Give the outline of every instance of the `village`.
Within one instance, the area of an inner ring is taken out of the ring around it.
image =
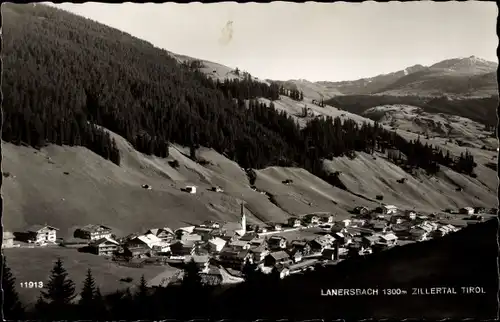
[[[449,224],[446,220],[458,214],[474,223],[482,221],[495,212],[479,207],[466,207],[454,212],[422,214],[413,210],[401,209],[392,205],[381,205],[374,209],[359,206],[351,210],[352,216],[343,220],[330,213],[315,213],[289,218],[287,223],[270,223],[266,227],[248,224],[244,204],[241,204],[240,221],[221,223],[214,221],[207,221],[198,225],[179,228],[174,230],[167,227],[150,229],[141,234],[132,234],[118,238],[109,227],[98,224],[91,224],[75,229],[73,238],[63,239],[57,237],[58,228],[47,225],[35,225],[20,233],[4,232],[2,248],[17,247],[64,247],[105,257],[119,265],[141,268],[147,265],[167,265],[179,268],[180,275],[156,279],[150,286],[163,286],[180,281],[183,268],[190,262],[195,262],[203,282],[213,285],[243,282],[244,278],[243,270],[246,263],[252,263],[265,274],[274,270],[278,272],[281,278],[313,269],[319,265],[332,265],[355,256],[364,256],[394,247],[441,237],[459,230],[463,226]]]

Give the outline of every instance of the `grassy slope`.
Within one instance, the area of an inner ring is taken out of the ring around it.
[[[92,269],[96,285],[100,287],[103,294],[128,287],[131,287],[138,283],[143,273],[147,281],[170,268],[158,266],[151,266],[141,269],[123,266],[119,266],[102,257],[90,254],[80,253],[75,249],[69,249],[58,247],[45,247],[47,248],[35,249],[23,248],[2,250],[8,261],[8,264],[12,271],[18,283],[31,281],[36,282],[41,281],[46,284],[55,260],[59,257],[61,258],[70,278],[76,283],[76,291],[80,292],[88,268]],[[20,294],[21,299],[25,305],[31,305],[35,303],[40,293],[40,289],[21,288],[16,288]],[[120,282],[120,279],[129,277],[134,278],[131,283]]]

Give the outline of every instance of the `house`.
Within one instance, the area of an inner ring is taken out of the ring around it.
[[[227,267],[233,268],[239,270],[241,270],[247,261],[253,263],[253,254],[248,250],[244,250],[240,251],[232,249],[227,250],[223,250],[218,256],[219,262],[222,266]]]
[[[379,240],[379,236],[377,235],[373,235],[369,236],[364,236],[362,240],[362,245],[365,247],[370,247],[376,244]]]
[[[386,215],[391,215],[396,214],[398,209],[396,206],[392,205],[384,205],[382,206],[377,208],[376,211],[379,213]]]
[[[90,224],[77,229],[74,233],[74,237],[77,238],[95,240],[99,240],[105,237],[107,237],[111,238],[112,231],[111,228],[107,227],[108,226]]]
[[[388,233],[390,234],[387,234],[380,236],[379,242],[380,242],[389,246],[393,246],[397,243],[397,239],[398,239],[396,235],[392,233]]]
[[[180,236],[179,240],[184,241],[192,241],[190,242],[198,241],[202,241],[203,239],[203,237],[201,235],[197,234],[182,234],[184,235]]]
[[[222,188],[218,186],[214,186],[210,189],[214,192],[224,192]]]
[[[399,224],[403,223],[405,218],[403,216],[399,216],[395,215],[397,216],[391,216],[389,220],[390,223],[393,224]]]
[[[208,250],[212,252],[219,252],[223,249],[227,242],[224,239],[217,237],[210,239],[207,244],[208,244]]]
[[[138,236],[130,240],[125,244],[130,247],[135,247],[139,246],[144,247],[151,249],[153,248],[153,246],[159,245],[161,244],[161,240],[155,236],[151,234],[146,235],[148,236],[142,235]]]
[[[445,226],[441,226],[436,230],[431,233],[431,235],[433,238],[437,238],[442,237],[446,235],[450,232]]]
[[[459,209],[459,213],[462,214],[473,215],[474,213],[474,208],[470,207],[464,207]]]
[[[459,230],[458,228],[450,224],[446,224],[445,227],[451,232],[455,232]]]
[[[192,194],[196,194],[197,189],[196,186],[186,186],[184,190],[189,193]]]
[[[272,267],[277,265],[278,264],[285,265],[289,265],[293,263],[293,262],[289,255],[284,251],[277,251],[271,253],[264,258],[264,265],[268,267]]]
[[[304,222],[309,225],[315,225],[319,224],[319,217],[317,215],[313,214],[308,214],[303,217]]]
[[[407,218],[411,220],[415,220],[417,216],[417,213],[414,211],[407,211],[405,215],[406,215]]]
[[[12,232],[4,231],[3,233],[3,237],[2,248],[9,248],[14,247],[14,235]]]
[[[309,255],[311,252],[311,247],[309,243],[307,241],[303,240],[293,240],[291,244],[292,249],[296,249],[301,251],[302,255],[305,256]]]
[[[298,262],[302,261],[303,255],[302,251],[300,249],[296,248],[291,248],[293,249],[287,250],[287,252],[289,256],[293,261],[294,263],[298,263]]]
[[[279,273],[280,279],[284,279],[286,277],[290,275],[290,269],[284,266],[279,266],[276,268],[278,273]]]
[[[310,242],[310,246],[313,252],[320,252],[324,249],[329,247],[335,242],[335,238],[332,236],[328,234],[324,235],[316,238]]]
[[[118,242],[114,240],[109,237],[103,237],[99,239],[91,242],[89,245],[91,252],[97,255],[102,256],[111,256],[118,250],[119,244]]]
[[[178,241],[170,245],[170,251],[173,257],[174,256],[184,256],[193,255],[195,250],[195,242],[191,241]]]
[[[349,219],[345,219],[341,221],[341,222],[344,227],[348,227],[351,223],[352,221]]]
[[[358,206],[354,208],[352,212],[355,214],[362,215],[362,216],[368,214],[369,210],[367,207],[362,206]]]
[[[188,256],[186,256],[184,260],[184,263],[187,264],[191,261],[195,261],[194,262],[201,271],[207,270],[209,266],[209,259],[210,259],[208,255],[201,255],[201,256],[193,254],[194,255]]]
[[[242,250],[249,249],[251,246],[249,241],[237,240],[236,240],[229,243],[228,246],[234,249],[237,249]]]
[[[333,236],[335,240],[338,244],[343,245],[347,245],[351,243],[352,241],[352,236],[348,233],[350,232],[344,233],[336,232]]]
[[[193,235],[197,235],[201,236],[201,240],[206,241],[208,241],[212,236],[212,232],[213,228],[205,227],[196,227],[193,231]]]
[[[322,258],[329,260],[338,260],[339,258],[339,247],[335,247],[333,248],[327,248],[323,249],[322,254],[321,252]]]
[[[261,245],[259,246],[250,248],[251,255],[252,253],[253,255],[253,261],[257,263],[258,263],[264,260],[264,259],[270,252],[263,246],[265,245]]]
[[[276,231],[281,231],[282,229],[282,225],[278,223],[276,223],[272,225],[272,229]]]
[[[164,228],[154,228],[149,230],[144,234],[146,235],[150,234],[155,236],[163,241],[168,242],[175,238],[175,234],[170,228],[166,227]]]
[[[280,236],[272,236],[272,237],[268,239],[268,247],[272,250],[285,249],[287,245],[287,241],[284,237]]]
[[[247,232],[246,234],[242,236],[239,240],[242,241],[247,241],[249,242],[256,238],[258,238],[258,234],[254,232]]]
[[[365,225],[366,221],[365,219],[355,218],[351,220],[350,228],[351,227],[361,227]]]
[[[25,239],[29,241],[36,243],[56,243],[56,233],[58,229],[54,227],[46,225],[34,225],[30,227],[26,230]]]
[[[138,258],[143,258],[149,256],[149,255],[151,251],[149,248],[144,245],[137,245],[139,246],[131,245],[127,245],[123,247],[123,255],[127,257]]]
[[[369,222],[369,226],[375,231],[380,232],[385,232],[387,229],[387,224],[385,221],[379,220],[373,220]]]
[[[257,247],[262,245],[262,246],[266,247],[267,245],[267,243],[265,239],[263,238],[257,237],[253,239],[250,242],[251,247]]]
[[[206,220],[208,221],[204,221],[201,225],[201,227],[206,227],[216,229],[222,228],[221,227],[220,223],[216,222],[212,220]]]
[[[298,218],[289,218],[288,221],[288,225],[292,227],[300,227],[301,225],[301,220]]]
[[[331,231],[334,232],[344,232],[346,231],[346,227],[345,227],[344,223],[340,222],[335,222],[331,228]]]
[[[424,229],[417,227],[413,228],[409,231],[409,232],[411,239],[417,241],[423,241],[427,239],[427,237],[428,231],[427,233]]]
[[[187,234],[192,234],[195,228],[195,226],[188,226],[186,227],[182,227],[176,230],[175,231],[174,233],[176,238],[180,238],[180,236]]]

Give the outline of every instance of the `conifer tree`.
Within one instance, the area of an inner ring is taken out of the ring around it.
[[[79,305],[82,313],[88,316],[93,310],[94,302],[94,297],[96,289],[95,287],[95,283],[90,267],[87,272],[86,278],[84,281],[82,290],[80,294],[81,297],[79,301]]]
[[[42,291],[42,296],[48,303],[49,313],[50,317],[60,319],[68,319],[68,314],[70,314],[71,304],[76,295],[74,282],[68,278],[68,274],[63,266],[63,261],[59,258],[56,262],[51,272],[51,275],[47,284],[47,291]]]
[[[2,282],[1,286],[3,293],[3,303],[2,308],[4,316],[4,319],[9,320],[22,319],[24,313],[24,309],[19,299],[18,293],[16,289],[16,280],[11,271],[9,267],[7,266],[5,257],[3,257],[2,274]]]

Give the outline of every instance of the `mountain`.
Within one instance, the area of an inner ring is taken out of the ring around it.
[[[496,171],[487,166],[494,157],[494,152],[475,148],[466,149],[453,143],[444,144],[444,140],[422,138],[416,143],[417,135],[404,131],[393,132],[389,126],[379,126],[369,119],[331,106],[321,107],[313,104],[308,93],[301,102],[281,94],[278,85],[222,65],[173,54],[120,31],[51,7],[27,5],[2,4],[3,60],[2,193],[5,199],[3,224],[7,230],[22,230],[29,225],[46,222],[59,228],[61,237],[70,236],[76,226],[99,223],[113,227],[119,235],[166,225],[176,228],[210,219],[225,221],[237,221],[240,203],[245,203],[250,223],[283,222],[292,215],[318,211],[332,211],[345,218],[356,205],[374,206],[380,203],[374,199],[382,191],[387,202],[428,211],[444,208],[472,205],[490,207],[496,203]],[[412,175],[389,159],[386,153],[390,141],[408,154],[415,149],[422,155],[413,153],[408,160],[418,165]],[[197,185],[199,193],[190,196],[180,190],[187,185]],[[455,159],[441,159],[435,147],[448,151]],[[215,185],[222,186],[224,193],[209,191]],[[404,188],[398,181],[404,176],[410,178]],[[307,116],[299,115],[305,104],[310,110]],[[440,169],[434,178],[426,173],[436,170],[439,162]],[[293,179],[294,185],[283,185],[286,179]]]
[[[332,82],[324,81],[316,83],[331,91],[337,91],[342,95],[365,95],[374,94],[383,95],[406,96],[416,95],[421,96],[441,96],[446,95],[454,97],[483,97],[493,95],[498,95],[498,88],[496,76],[498,64],[472,56],[467,58],[458,58],[445,60],[427,67],[420,65],[415,65],[396,72],[352,81]]]
[[[337,90],[342,95],[369,94],[377,93],[387,86],[393,83],[399,79],[407,75],[426,69],[426,67],[419,65],[415,65],[402,70],[387,74],[380,75],[369,78],[363,78],[358,80],[350,81],[333,82],[323,81],[317,83],[324,86],[330,90]]]

